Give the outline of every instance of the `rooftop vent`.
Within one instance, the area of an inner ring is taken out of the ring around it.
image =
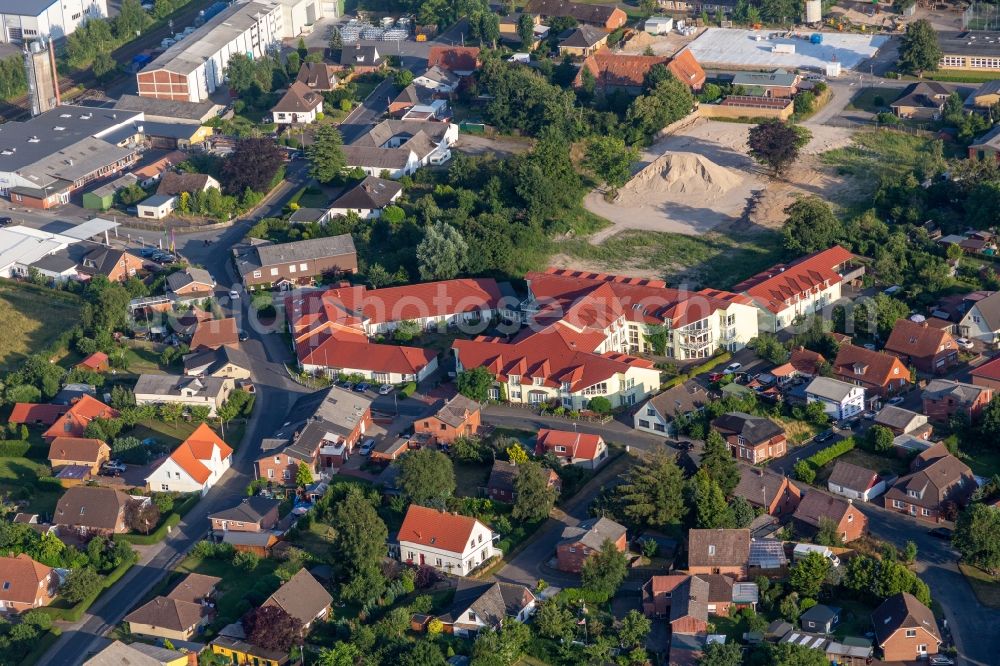
[[[28,139],[28,142],[32,143],[36,143],[40,142],[39,138],[37,136],[33,136]]]
[[[65,131],[66,128],[62,126],[57,126],[59,125],[53,127],[54,132],[55,131]]]

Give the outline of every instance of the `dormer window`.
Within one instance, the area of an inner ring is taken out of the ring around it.
[[[716,552],[716,546],[714,545],[709,545],[708,548],[708,555],[711,556],[715,556]]]
[[[566,451],[566,447],[564,446],[558,445],[554,447],[554,450],[561,453]]]

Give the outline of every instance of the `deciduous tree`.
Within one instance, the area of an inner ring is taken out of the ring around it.
[[[586,167],[602,180],[614,191],[625,184],[631,175],[632,164],[639,160],[639,151],[627,145],[622,138],[611,136],[598,136],[587,141],[584,163]]]
[[[440,451],[425,448],[406,453],[397,463],[400,467],[399,486],[408,500],[419,505],[443,508],[446,499],[454,493],[456,486],[455,474],[450,458]]]
[[[468,245],[460,232],[450,225],[444,222],[436,222],[426,228],[424,237],[416,247],[416,254],[421,280],[445,280],[454,278],[466,267],[468,260]]]
[[[518,472],[514,480],[515,501],[512,516],[515,520],[532,521],[542,520],[548,516],[556,499],[556,489],[549,486],[547,471],[539,463],[531,461],[518,462]]]
[[[898,51],[899,55],[898,64],[901,70],[905,72],[920,75],[925,71],[932,71],[937,69],[942,54],[936,32],[929,21],[925,19],[920,19],[907,25],[906,31],[902,38]]]
[[[131,501],[126,504],[125,511],[125,522],[129,529],[148,535],[156,526],[160,518],[160,511],[154,502],[150,501]]]
[[[831,567],[830,561],[819,552],[811,552],[804,557],[797,561],[789,570],[789,581],[793,589],[803,597],[815,598],[819,593],[822,585]]]
[[[247,641],[254,645],[262,648],[287,652],[299,637],[301,627],[298,621],[278,605],[272,606],[263,606],[253,609],[243,616],[242,623],[246,636]]]
[[[584,563],[581,572],[581,576],[583,587],[590,592],[603,597],[609,599],[616,593],[626,574],[627,562],[625,554],[618,549],[614,542],[609,539],[605,539],[600,550],[590,555]]]
[[[961,554],[964,560],[971,564],[982,568],[992,573],[1000,569],[1000,510],[976,502],[971,504],[959,514],[953,538],[953,545]]]
[[[458,392],[466,397],[481,403],[489,400],[489,390],[495,385],[495,376],[482,366],[460,372],[457,376],[456,380]]]
[[[221,176],[226,193],[236,196],[243,194],[247,189],[257,192],[266,192],[270,189],[272,181],[283,163],[283,154],[280,148],[269,138],[260,137],[243,139],[237,142],[233,152],[224,160],[221,171]]]
[[[785,245],[787,249],[800,254],[806,254],[828,249],[843,235],[843,228],[827,202],[817,196],[806,196],[795,201],[785,209],[786,219],[783,231]]]
[[[775,119],[763,122],[751,128],[749,132],[748,147],[750,156],[760,163],[772,169],[775,176],[780,176],[798,157],[800,151],[808,142],[811,135],[806,128]]]

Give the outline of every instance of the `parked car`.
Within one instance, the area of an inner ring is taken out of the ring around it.
[[[742,367],[742,363],[738,362],[734,362],[725,367],[724,374],[730,374],[734,373]]]
[[[928,663],[932,666],[953,666],[955,662],[949,657],[945,655],[939,654],[929,656]]]
[[[10,217],[0,217],[0,226],[7,226],[13,223],[13,219]]]
[[[119,473],[124,473],[127,469],[126,465],[118,461],[113,460],[105,463],[102,467],[102,469],[108,471],[106,472],[121,474]]]
[[[247,341],[248,337],[247,333],[241,331],[238,336],[239,341]]]
[[[867,420],[871,420],[875,419],[877,415],[876,412],[872,411],[865,411],[862,415],[863,418]]]
[[[344,380],[346,381],[341,381],[336,383],[336,386],[345,390],[351,390],[354,385],[352,382]]]
[[[395,387],[390,384],[384,384],[379,387],[377,391],[379,395],[386,395],[391,394]]]
[[[375,438],[369,438],[364,441],[359,449],[359,453],[363,456],[369,456],[374,447],[375,443]]]
[[[145,258],[151,258],[154,254],[161,253],[158,249],[154,247],[143,247],[138,250],[138,256]]]
[[[832,430],[827,430],[817,434],[814,438],[814,440],[821,443],[829,440],[834,437],[836,433]]]
[[[904,398],[900,396],[895,397],[891,398],[887,401],[887,405],[895,406],[900,404],[904,402]]]
[[[708,375],[708,380],[711,382],[720,382],[725,375],[720,372],[713,372]]]
[[[943,527],[937,527],[929,530],[928,534],[936,538],[944,540],[951,540],[953,533],[951,529]]]
[[[229,292],[229,296],[231,300],[238,300],[240,299],[240,295],[238,291],[234,290],[230,290]]]
[[[371,389],[371,384],[365,382],[361,382],[354,386],[353,391],[360,393],[364,393]]]
[[[972,350],[974,346],[972,341],[967,338],[962,337],[956,339],[956,343],[961,349],[968,350]]]

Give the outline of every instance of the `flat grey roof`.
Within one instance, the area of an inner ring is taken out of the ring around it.
[[[192,34],[171,46],[145,67],[142,71],[152,71],[162,69],[185,75],[191,73],[217,53],[225,46],[258,23],[258,17],[271,13],[279,4],[262,0],[251,0],[248,2],[231,5],[196,30]]]
[[[986,56],[1000,56],[1000,32],[992,31],[962,31],[960,32],[938,32],[938,39],[941,50],[944,55]]]
[[[221,106],[212,102],[195,103],[182,101],[163,100],[158,98],[142,97],[135,95],[123,95],[114,105],[114,109],[144,113],[147,121],[151,119],[162,119],[166,122],[174,122],[188,124],[198,124],[214,115]]]
[[[92,141],[85,146],[86,151],[98,140],[92,138],[108,132],[112,127],[138,118],[138,114],[130,112],[117,112],[109,109],[64,105],[23,122],[10,122],[0,125],[0,171],[13,172],[20,170],[46,159],[67,160],[81,151],[74,146],[88,139]],[[99,142],[105,145],[112,145],[103,141]],[[98,167],[91,164],[90,169]]]
[[[259,244],[237,252],[237,260],[238,268],[243,275],[265,266],[272,266],[289,262],[310,261],[323,258],[356,254],[356,249],[350,233],[341,235],[297,241],[289,243],[275,244]]]
[[[138,204],[141,206],[160,206],[175,198],[173,195],[161,194],[154,194]]]

